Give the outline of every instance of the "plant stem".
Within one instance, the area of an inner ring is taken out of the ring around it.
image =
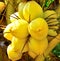
[[[60,34],[59,34],[49,43],[48,47],[44,53],[45,58],[52,50],[60,41]]]

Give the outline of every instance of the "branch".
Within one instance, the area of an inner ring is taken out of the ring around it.
[[[48,47],[44,53],[45,58],[52,50],[60,41],[60,34],[59,34],[49,43]]]

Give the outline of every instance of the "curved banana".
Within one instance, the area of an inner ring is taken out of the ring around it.
[[[58,22],[58,20],[56,19],[49,19],[47,22],[47,23]]]
[[[15,61],[21,59],[22,55],[22,53],[20,53],[14,50],[11,44],[10,44],[7,49],[7,53],[10,60],[11,59],[13,61]]]
[[[55,30],[51,29],[48,30],[48,35],[52,36],[56,36],[57,34],[57,32]]]
[[[12,40],[13,36],[11,33],[10,28],[11,30],[12,24],[12,23],[7,26],[6,27],[4,30],[3,35],[4,33],[4,37],[10,41]]]
[[[23,9],[26,3],[27,2],[21,2],[18,6],[18,14],[21,19],[24,19],[23,14]]]
[[[59,23],[57,19],[52,19],[47,22],[49,26],[50,25],[58,25],[58,23]]]
[[[45,19],[52,18],[57,18],[57,13],[53,10],[48,10],[44,12],[44,17]]]
[[[43,55],[38,55],[40,56],[36,56],[38,57],[34,60],[37,61],[44,61],[44,59],[45,59]]]
[[[59,27],[58,24],[57,26],[49,26],[49,30],[50,29],[56,30],[60,28]]]

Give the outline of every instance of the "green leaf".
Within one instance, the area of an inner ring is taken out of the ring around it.
[[[58,57],[60,58],[60,42],[53,50],[52,52]]]
[[[49,7],[50,4],[54,2],[54,0],[46,0],[45,5],[45,7]]]

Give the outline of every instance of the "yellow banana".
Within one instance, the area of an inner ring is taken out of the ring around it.
[[[36,56],[38,57],[34,60],[37,61],[44,61],[44,59],[45,59],[43,55],[38,55],[40,56]]]
[[[57,36],[57,32],[55,30],[51,29],[48,30],[48,35],[53,36]]]
[[[49,29],[54,29],[55,30],[59,29],[59,28],[58,24],[57,26],[49,26]]]
[[[21,19],[24,19],[23,14],[23,9],[26,3],[27,2],[21,2],[18,6],[18,14]]]
[[[52,29],[57,30],[59,27],[59,21],[56,19],[51,19],[47,21],[49,28],[50,29]]]
[[[31,37],[30,38],[28,43],[29,45],[29,50],[34,53],[34,57],[32,58],[35,58],[37,54],[38,56],[39,54],[42,55],[46,49],[48,45],[48,41],[47,38],[45,38],[41,40],[37,40]],[[32,54],[29,55],[32,57]]]
[[[45,19],[50,18],[57,18],[57,13],[53,10],[48,10],[44,12],[44,18],[47,18]]]
[[[31,36],[36,39],[39,40],[41,40],[47,36],[48,32],[48,25],[46,21],[44,19],[40,18],[35,18],[37,19],[32,20],[29,25],[28,28],[28,30]]]
[[[10,28],[11,30],[12,24],[12,23],[7,26],[6,27],[4,30],[3,35],[4,33],[4,37],[10,41],[12,40],[13,36],[11,33]]]
[[[54,26],[52,25],[58,25],[59,22],[57,21],[55,22],[50,23],[47,25],[52,26],[50,25]]]
[[[49,23],[50,23],[58,21],[57,19],[50,19],[46,22]]]
[[[43,11],[41,7],[37,2],[33,1],[28,1],[30,2],[27,2],[23,9],[23,13],[24,19],[28,21],[29,22],[35,19],[35,18],[42,17],[43,17]],[[34,8],[34,9],[33,10],[33,8]]]
[[[11,44],[10,44],[7,49],[7,53],[9,58],[10,59],[14,61],[21,59],[22,55],[22,53],[20,53],[14,50]]]
[[[38,56],[37,54],[29,49],[28,53],[30,57],[31,56],[33,59]]]
[[[13,22],[12,23],[12,27],[11,25],[10,30],[11,32],[9,33],[13,33],[11,34],[18,38],[23,38],[27,37],[29,33],[28,32],[28,22],[22,19],[19,19]]]
[[[11,43],[13,48],[15,51],[23,53],[23,52],[27,52],[28,50],[28,46],[26,42],[27,40],[27,38],[23,39],[18,39],[20,38],[13,37],[12,42],[13,43]]]

